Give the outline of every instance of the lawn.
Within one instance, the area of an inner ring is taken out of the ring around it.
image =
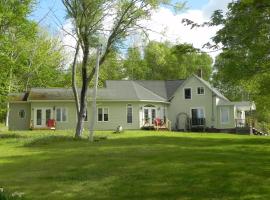
[[[141,199],[216,200],[229,200],[270,199],[270,137],[245,136],[226,134],[157,132],[151,131],[130,131],[120,134],[113,134],[109,132],[98,132],[96,136],[107,136],[106,140],[90,143],[86,139],[79,141],[72,139],[72,132],[57,131],[53,132],[44,131],[14,132],[6,132],[2,130],[0,134],[0,187],[13,192],[23,192],[26,199],[41,199],[60,200],[98,199],[137,200]]]

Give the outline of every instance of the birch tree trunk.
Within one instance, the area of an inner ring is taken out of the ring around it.
[[[11,90],[12,79],[12,75],[13,71],[11,66],[9,74],[9,83],[8,90],[8,94],[10,94]],[[7,100],[7,107],[6,122],[6,127],[9,127],[9,111],[10,105],[9,107],[9,103]]]
[[[97,109],[96,107],[97,91],[98,84],[99,72],[99,65],[100,59],[101,47],[100,45],[97,49],[97,58],[95,70],[95,81],[93,90],[93,94],[92,111],[92,117],[90,122],[89,131],[89,139],[92,143],[94,140],[94,127],[96,119],[96,113]]]

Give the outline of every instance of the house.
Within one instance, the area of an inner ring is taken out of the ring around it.
[[[113,81],[112,80],[106,81],[106,86],[98,90],[97,103],[97,115],[95,125],[96,130],[113,130],[120,125],[125,129],[139,129],[143,127],[151,127],[155,125],[157,118],[168,128],[174,130],[189,130],[195,128],[211,128],[221,130],[227,130],[246,125],[245,116],[245,111],[255,110],[255,104],[247,102],[231,102],[206,81],[195,75],[193,75],[185,80],[153,81],[139,80],[133,81],[129,80]],[[71,129],[75,128],[76,122],[76,111],[72,89],[56,88],[32,88],[30,91],[18,94],[9,94],[9,101],[10,106],[9,115],[9,130],[43,129],[47,127],[48,120],[56,119],[56,129]],[[89,127],[88,119],[89,121],[91,110],[91,96],[92,90],[90,90],[88,96],[88,102],[87,117],[84,124],[85,128]]]

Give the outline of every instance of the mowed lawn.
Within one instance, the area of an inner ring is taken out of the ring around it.
[[[72,138],[72,132],[54,131],[7,132],[2,130],[0,134],[0,187],[13,192],[23,192],[26,199],[47,199],[54,200],[85,199],[89,200],[96,199],[137,200],[141,199],[204,200],[227,200],[270,199],[270,137],[245,136],[226,134],[161,132],[149,131],[127,131],[121,134],[114,134],[110,132],[98,132],[96,136],[107,136],[106,140],[90,143],[85,139],[78,141]]]

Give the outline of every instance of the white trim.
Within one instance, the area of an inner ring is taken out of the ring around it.
[[[54,111],[52,107],[36,107],[32,108],[34,112],[34,116],[33,114],[34,118],[33,121],[34,125],[33,123],[34,128],[45,128],[47,126],[46,123],[47,123],[46,120],[46,110],[50,110],[51,112],[51,118],[54,118],[53,114],[53,110]],[[35,111],[40,110],[41,110],[41,125],[37,125],[37,112]],[[45,125],[44,122],[44,117],[45,118]]]
[[[201,96],[205,95],[205,87],[203,86],[197,86],[197,89],[196,94]],[[204,90],[203,94],[199,94],[198,91],[199,88],[203,88],[203,92]]]
[[[100,123],[105,122],[106,123],[110,121],[109,112],[109,107],[97,107],[97,122]],[[108,111],[108,121],[104,121],[104,109],[107,109]],[[98,110],[101,109],[102,109],[102,121],[99,121],[98,116]]]
[[[220,124],[225,125],[226,125],[230,123],[230,107],[225,106],[221,106],[223,107],[220,107]],[[228,121],[227,122],[223,122],[222,119],[222,108],[224,108],[228,109]]]
[[[126,104],[126,122],[128,125],[132,125],[133,124],[133,105],[129,103],[130,104]],[[132,113],[131,111],[131,115],[132,121],[131,119],[132,122],[130,122],[132,123],[128,122],[128,108],[131,107],[132,111],[131,109]]]
[[[183,99],[186,100],[192,100],[192,88],[190,87],[184,87],[183,90]],[[191,99],[186,99],[185,96],[185,89],[190,89],[190,95],[191,93],[190,98]]]
[[[145,102],[160,103],[169,104],[171,103],[167,101],[163,101],[147,100],[97,100],[97,102]],[[22,102],[24,103],[39,102],[76,102],[73,100],[29,100],[26,102]],[[92,102],[94,100],[91,100],[87,99],[88,102]],[[11,102],[9,103],[14,103],[12,102]],[[20,102],[19,102],[18,103],[22,103]],[[18,102],[14,102],[16,103]]]
[[[8,101],[8,103],[17,103],[26,104],[31,102],[25,101]]]

